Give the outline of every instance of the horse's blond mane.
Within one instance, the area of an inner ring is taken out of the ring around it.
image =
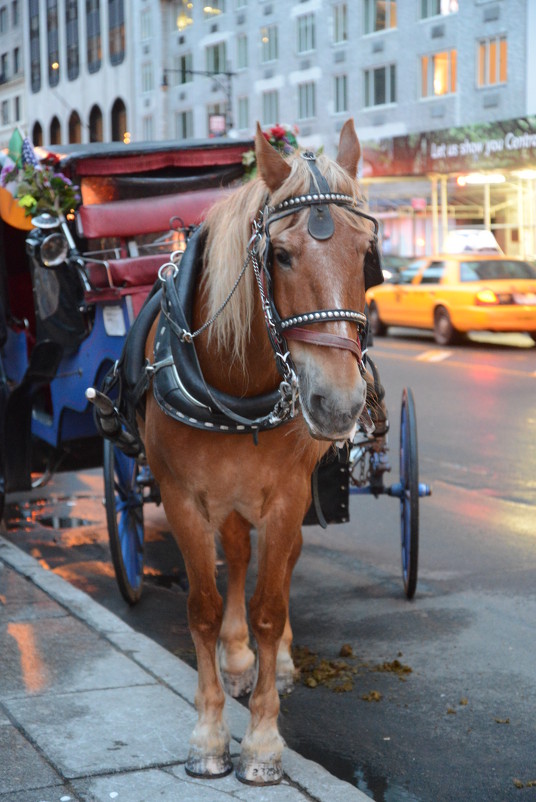
[[[269,194],[265,184],[259,177],[241,187],[211,208],[206,217],[205,228],[207,235],[204,257],[204,286],[208,304],[207,315],[212,318],[229,295],[246,258],[248,243],[252,234],[252,222]],[[209,328],[209,335],[218,349],[224,349],[243,364],[251,326],[257,291],[252,267],[250,264],[228,303]],[[297,153],[290,157],[291,171],[289,177],[269,198],[270,205],[276,205],[283,200],[309,191],[311,173],[305,161]],[[327,180],[332,192],[339,192],[353,197],[356,204],[361,198],[357,180],[352,178],[334,161],[323,155],[318,155],[316,164]],[[346,214],[349,225],[363,231],[363,221],[357,216],[333,206],[333,214]],[[291,225],[292,219],[290,215],[284,225]]]

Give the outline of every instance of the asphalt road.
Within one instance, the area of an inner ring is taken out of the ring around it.
[[[412,387],[417,407],[421,481],[432,484],[433,496],[421,500],[421,539],[419,581],[414,601],[405,600],[400,573],[399,504],[395,499],[352,496],[350,523],[327,528],[306,527],[304,549],[293,578],[291,610],[298,661],[303,665],[302,683],[282,701],[280,728],[290,746],[357,786],[377,802],[508,802],[536,797],[535,743],[536,671],[534,624],[536,617],[536,543],[534,506],[536,482],[536,346],[524,336],[480,338],[457,348],[439,349],[428,336],[395,333],[387,339],[377,339],[372,352],[386,388],[391,421],[392,481],[398,480],[398,422],[402,387]],[[141,603],[129,609],[118,594],[109,558],[99,471],[56,477],[50,486],[25,498],[9,496],[6,512],[8,538],[193,665],[195,660],[186,622],[186,588],[181,557],[171,539],[161,509],[145,508],[148,544],[146,584]],[[225,566],[220,565],[219,580],[225,585]]]

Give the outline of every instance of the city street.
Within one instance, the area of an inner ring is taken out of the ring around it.
[[[479,336],[459,347],[438,348],[430,335],[393,329],[389,337],[376,339],[371,353],[380,371],[390,415],[391,482],[397,481],[400,402],[403,387],[411,386],[416,401],[421,481],[432,485],[432,497],[421,499],[419,583],[413,602],[404,597],[400,566],[399,502],[395,498],[351,496],[350,523],[334,526],[304,528],[304,549],[295,571],[291,594],[291,612],[297,661],[302,667],[302,678],[292,694],[282,698],[280,728],[290,747],[358,787],[377,802],[503,802],[535,798],[536,766],[534,762],[536,687],[534,624],[536,617],[536,544],[534,504],[536,485],[536,345],[525,335]],[[145,507],[147,554],[145,589],[140,604],[130,609],[119,595],[109,555],[100,471],[56,476],[48,486],[26,495],[8,496],[3,532],[8,539],[191,665],[195,658],[186,620],[186,583],[181,557],[170,537],[162,508]],[[225,565],[219,567],[219,582],[225,587]],[[253,564],[247,588],[253,589],[255,577]]]

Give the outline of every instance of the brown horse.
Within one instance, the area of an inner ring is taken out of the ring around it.
[[[140,427],[148,461],[158,483],[168,521],[184,558],[189,581],[188,616],[197,656],[199,682],[196,703],[199,718],[192,735],[186,772],[201,777],[223,776],[231,770],[228,729],[223,718],[224,686],[235,697],[253,689],[250,701],[250,722],[242,743],[237,775],[244,782],[262,785],[281,781],[283,743],[277,728],[279,689],[291,686],[295,670],[290,652],[289,593],[291,575],[302,546],[301,524],[311,501],[311,476],[316,464],[333,442],[349,439],[365,404],[367,389],[358,338],[364,321],[366,260],[375,247],[375,231],[370,218],[357,209],[361,201],[356,177],[360,146],[351,119],[342,128],[336,161],[305,152],[285,159],[267,142],[258,126],[255,139],[258,176],[211,209],[202,228],[204,238],[201,277],[195,291],[192,315],[196,352],[206,384],[239,399],[270,393],[281,384],[281,362],[285,363],[287,386],[294,379],[294,407],[281,425],[264,428],[252,435],[203,430],[182,424],[163,412],[151,391],[147,395],[145,420]],[[249,607],[249,618],[257,655],[250,646],[244,594],[252,527],[258,535],[258,580]],[[228,566],[228,588],[225,606],[216,586],[216,536],[218,532]],[[158,323],[154,325],[146,345],[146,357],[153,362]],[[273,345],[289,340],[290,356]]]

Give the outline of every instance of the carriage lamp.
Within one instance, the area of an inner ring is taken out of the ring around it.
[[[69,250],[68,242],[63,234],[59,232],[55,232],[48,235],[41,244],[39,253],[41,261],[45,267],[53,268],[58,266],[66,260]]]

